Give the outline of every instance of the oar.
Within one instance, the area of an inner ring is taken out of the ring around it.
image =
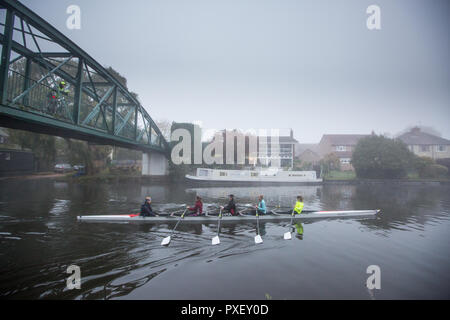
[[[177,210],[171,213],[170,212],[170,216],[174,216],[175,214],[183,211],[183,209],[179,210]]]
[[[169,236],[164,238],[161,243],[162,246],[165,246],[169,244],[171,240],[171,236],[172,236],[175,230],[180,222],[184,217],[184,215],[186,212],[188,208],[186,208],[183,213],[178,220],[178,221],[174,228]]]
[[[238,212],[241,214],[253,208],[250,207],[245,209],[241,211]]]
[[[259,233],[260,233],[259,230],[259,217],[258,210],[256,210],[257,227],[257,234],[254,239],[255,239],[255,243],[258,244],[263,242],[263,241]]]
[[[222,209],[220,209],[218,220],[218,228],[217,235],[213,238],[212,239],[212,245],[215,245],[220,244],[219,234],[220,232],[220,224],[222,216]]]
[[[292,211],[290,224],[289,227],[289,231],[284,233],[284,239],[286,240],[290,240],[291,238],[291,228],[293,221],[295,209],[295,207]]]

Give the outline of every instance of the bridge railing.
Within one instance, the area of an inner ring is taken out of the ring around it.
[[[73,123],[74,121],[72,117],[74,104],[74,95],[69,90],[68,94],[63,97],[57,97],[56,88],[42,83],[37,83],[37,81],[33,79],[25,77],[24,75],[14,70],[10,70],[8,76],[8,95],[7,100],[10,106],[47,116],[53,117],[62,121]],[[31,90],[21,98],[14,102],[12,101],[22,93],[26,81],[33,86]]]
[[[0,121],[2,116],[40,124],[48,127],[52,126],[57,127],[58,134],[74,134],[88,140],[92,137],[100,141],[144,150],[149,149],[168,153],[169,145],[156,124],[132,92],[107,70],[74,43],[40,17],[17,1],[9,0],[2,0],[0,4],[0,17],[4,16],[4,21],[0,21],[1,62],[0,69]],[[67,84],[61,87],[62,81]]]

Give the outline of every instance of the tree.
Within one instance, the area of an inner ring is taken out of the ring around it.
[[[155,120],[155,122],[161,132],[161,133],[166,140],[167,141],[169,142],[171,137],[170,138],[171,132],[171,128],[172,124],[169,120],[163,119],[159,120]]]
[[[56,153],[55,141],[55,137],[48,135],[19,130],[9,129],[9,138],[11,143],[14,144],[19,145],[21,149],[29,149],[33,152],[36,163],[36,171],[46,171],[53,170],[53,166],[55,161]]]
[[[322,173],[325,175],[329,173],[330,171],[335,170],[340,170],[340,161],[336,154],[334,153],[330,153],[326,155],[320,160],[320,165],[322,169]]]
[[[85,167],[85,171],[87,175],[92,175],[98,173],[101,167],[106,165],[106,160],[108,156],[112,151],[112,147],[107,145],[93,145],[83,141],[71,139],[66,139],[69,151],[70,149],[69,156],[70,162],[73,164],[83,164]]]
[[[382,136],[373,135],[360,139],[354,150],[352,158],[352,164],[359,178],[372,178],[389,179],[402,178],[406,176],[407,172],[412,166],[415,156],[402,141],[395,139],[390,139]]]

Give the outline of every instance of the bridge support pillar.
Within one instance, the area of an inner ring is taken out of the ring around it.
[[[168,176],[168,161],[164,155],[160,153],[153,152],[151,153],[142,153],[142,175],[147,176]]]

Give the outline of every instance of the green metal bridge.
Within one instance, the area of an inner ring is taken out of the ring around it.
[[[109,72],[83,50],[39,16],[19,2],[12,0],[0,0],[0,34],[1,54],[0,77],[0,126],[84,140],[101,144],[107,144],[150,152],[158,152],[168,157],[170,147],[155,123],[133,94]],[[62,82],[66,83],[64,90],[59,89]]]

